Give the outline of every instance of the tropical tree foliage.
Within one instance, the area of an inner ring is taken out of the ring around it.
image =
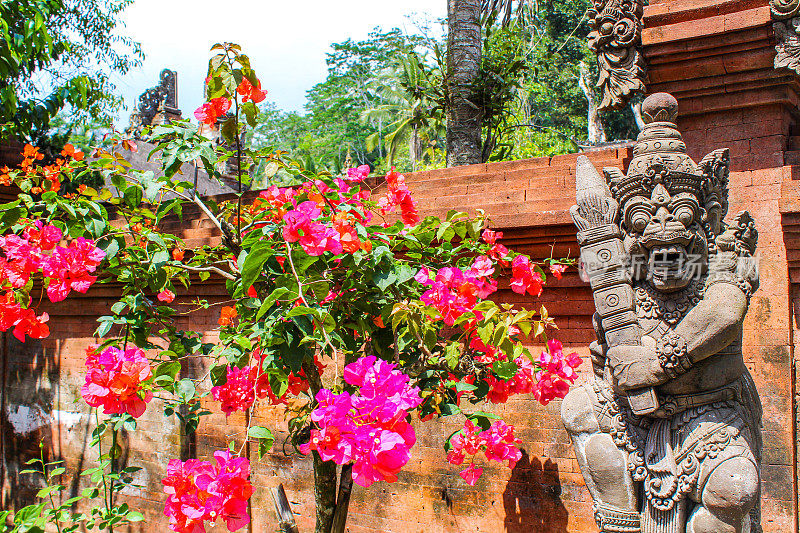
[[[51,121],[60,110],[70,106],[72,118],[102,118],[108,121],[122,101],[114,95],[114,86],[110,79],[111,73],[124,74],[132,67],[139,65],[143,57],[139,45],[119,32],[119,15],[134,0],[1,0],[0,5],[0,139],[12,136],[27,138],[36,130],[46,131]]]
[[[251,135],[255,142],[291,151],[308,165],[339,171],[348,159],[354,164],[369,164],[382,171],[394,165],[401,171],[444,166],[447,151],[445,129],[453,97],[448,77],[446,32],[431,31],[431,22],[411,36],[396,29],[390,31],[374,30],[365,41],[347,41],[333,45],[328,57],[328,78],[308,91],[305,113],[286,112],[265,106]],[[541,2],[506,0],[485,0],[481,3],[481,51],[477,77],[469,84],[467,107],[477,112],[480,129],[478,161],[505,160],[571,152],[599,142],[636,138],[637,127],[631,110],[602,116],[595,111],[596,60],[586,46],[588,0],[548,0]]]

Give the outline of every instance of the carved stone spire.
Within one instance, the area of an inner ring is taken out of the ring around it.
[[[177,78],[177,72],[169,69],[163,69],[160,74],[160,81],[158,85],[148,89],[140,95],[136,111],[130,117],[130,125],[128,130],[138,137],[145,126],[168,123],[173,119],[181,117],[181,111],[178,107]]]
[[[776,39],[776,56],[774,60],[775,69],[786,68],[800,74],[800,0],[770,0],[770,7],[773,20],[773,27]]]
[[[589,12],[589,22],[591,30],[588,37],[588,44],[597,56],[600,73],[597,85],[602,91],[603,99],[598,109],[603,110],[624,106],[632,95],[645,92],[646,67],[641,51],[641,39],[643,7],[643,0],[593,0],[593,5]]]

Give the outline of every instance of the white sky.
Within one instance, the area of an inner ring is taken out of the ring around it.
[[[119,126],[126,126],[129,114],[143,91],[157,83],[159,72],[164,68],[177,69],[179,82],[178,103],[185,117],[192,117],[193,112],[202,102],[202,84],[206,74],[210,48],[215,42],[232,41],[241,44],[262,82],[262,87],[269,91],[268,97],[282,109],[302,111],[307,90],[324,79],[326,72],[325,57],[331,43],[352,39],[363,40],[376,25],[387,30],[396,26],[413,33],[413,25],[405,16],[413,13],[426,14],[436,18],[446,16],[447,0],[215,0],[136,0],[125,12],[125,33],[140,42],[147,57],[142,67],[115,81],[128,106],[118,121]]]

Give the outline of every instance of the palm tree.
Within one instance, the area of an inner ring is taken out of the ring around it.
[[[408,142],[410,159],[413,171],[417,169],[418,162],[423,158],[426,147],[432,148],[444,129],[444,119],[441,106],[432,97],[437,86],[432,70],[412,52],[398,59],[398,70],[383,74],[384,81],[377,92],[385,103],[362,114],[362,120],[374,123],[388,123],[392,130],[384,138],[389,164],[393,165],[398,149],[404,141]],[[367,149],[374,150],[380,143],[382,134],[380,132],[367,137]]]
[[[523,20],[525,8],[531,0],[448,0],[448,37],[446,86],[447,90],[446,106],[447,112],[447,166],[456,166],[481,163],[483,151],[481,140],[481,129],[484,112],[475,101],[474,88],[480,71],[482,50],[482,20],[492,23],[498,15],[502,15],[501,21],[505,25],[510,24],[514,11]]]
[[[473,101],[474,86],[479,75],[482,49],[481,8],[482,0],[448,0],[448,37],[447,60],[447,134],[446,138],[448,167],[481,163],[482,150],[481,139],[481,128],[482,110]]]

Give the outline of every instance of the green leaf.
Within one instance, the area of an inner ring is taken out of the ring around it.
[[[519,368],[515,362],[511,361],[495,361],[492,366],[493,371],[500,379],[507,380],[511,379],[515,375]]]
[[[379,289],[384,292],[391,286],[397,282],[398,278],[393,268],[388,267],[380,270],[375,273],[372,280]]]
[[[263,457],[269,450],[274,442],[274,437],[271,431],[267,428],[259,426],[253,426],[248,429],[248,438],[259,439],[259,457]]]
[[[249,288],[255,281],[261,273],[266,262],[274,253],[274,246],[271,241],[266,240],[257,242],[247,255],[242,266],[242,285],[245,290]]]
[[[0,224],[4,228],[8,228],[12,226],[24,215],[25,211],[22,207],[16,207],[15,208],[9,209],[4,212],[0,218]]]
[[[210,374],[211,380],[213,386],[221,386],[227,384],[227,379],[228,365],[216,365],[211,369]]]
[[[160,363],[153,374],[155,383],[162,385],[162,386],[175,381],[181,369],[181,364],[177,361]]]
[[[123,194],[123,199],[128,206],[132,208],[136,208],[141,204],[143,196],[143,192],[142,188],[138,185],[131,185],[126,188]]]
[[[138,522],[143,520],[144,518],[143,514],[139,512],[133,511],[129,511],[125,518],[129,522]]]
[[[260,320],[273,305],[277,301],[284,295],[290,291],[285,287],[278,287],[273,290],[271,294],[265,299],[256,315],[255,321]]]
[[[316,310],[309,307],[303,306],[296,306],[291,309],[285,316],[289,318],[297,316],[307,315],[312,314],[310,315],[316,316]]]
[[[59,486],[58,486],[52,485],[54,486],[48,486],[41,489],[37,492],[36,497],[41,498],[43,498],[49,496],[50,494],[59,490]]]
[[[175,391],[179,398],[183,402],[187,402],[195,397],[196,389],[194,382],[188,378],[184,378],[176,383]]]

